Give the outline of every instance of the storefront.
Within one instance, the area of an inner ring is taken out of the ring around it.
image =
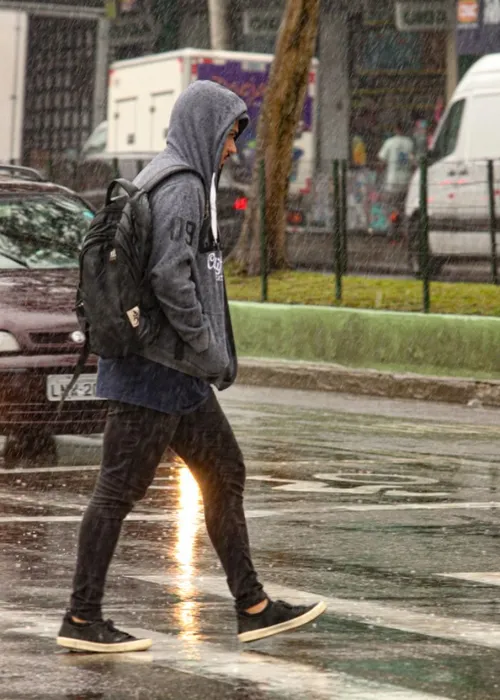
[[[387,7],[385,14],[362,13],[352,18],[349,23],[349,68],[351,105],[350,124],[351,150],[350,157],[353,167],[376,166],[377,155],[384,141],[393,134],[396,124],[400,123],[405,134],[415,138],[417,147],[424,148],[427,137],[434,127],[445,99],[446,83],[446,52],[445,31],[440,28],[426,30],[410,27],[402,31],[397,25],[398,5],[412,5],[413,13],[406,18],[419,18],[414,9],[430,3],[396,3]]]
[[[458,0],[457,13],[457,48],[459,60],[459,77],[462,77],[465,73],[477,59],[486,54],[500,52],[500,0]]]

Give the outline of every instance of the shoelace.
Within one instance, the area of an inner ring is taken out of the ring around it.
[[[133,636],[123,631],[116,628],[112,620],[110,619],[104,621],[104,625],[107,627],[108,631],[112,633],[112,634],[121,635],[122,641],[130,640],[134,638]]]

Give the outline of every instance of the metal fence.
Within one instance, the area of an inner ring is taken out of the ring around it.
[[[345,169],[346,214],[346,230],[350,232],[368,232],[374,234],[386,234],[390,227],[390,209],[384,198],[383,189],[383,172],[379,169],[367,167],[349,168],[346,161],[339,161],[339,167]],[[328,228],[332,231],[334,216],[334,182],[332,161],[328,161],[315,168],[312,163],[304,164],[303,172],[315,173],[300,183],[291,182],[290,193],[290,203],[299,203],[303,213],[303,222],[309,230]]]
[[[498,285],[497,254],[497,199],[500,195],[500,162],[491,160],[480,160],[468,162],[448,160],[436,164],[422,156],[419,167],[418,208],[408,221],[408,235],[407,242],[410,259],[415,259],[415,270],[422,279],[423,289],[423,310],[428,313],[430,306],[429,282],[437,270],[453,258],[489,260],[490,265],[490,280],[493,284]]]
[[[460,274],[467,269],[466,280],[472,275],[474,281],[489,281],[497,286],[499,280],[497,247],[500,242],[497,219],[497,202],[500,196],[500,161],[480,160],[466,163],[446,158],[435,162],[424,156],[415,164],[408,191],[403,192],[395,208],[394,197],[386,195],[382,171],[348,168],[346,161],[332,161],[328,172],[323,163],[322,172],[310,181],[307,187],[291,196],[289,204],[302,212],[288,228],[287,243],[296,239],[308,240],[299,253],[291,246],[293,262],[296,267],[317,267],[334,271],[335,287],[332,302],[342,302],[342,277],[356,271],[356,254],[361,239],[378,238],[386,242],[385,252],[389,256],[396,252],[398,260],[398,274],[413,275],[422,281],[422,311],[429,312],[431,303],[430,281],[443,274],[441,270],[453,267],[454,280],[461,280]]]
[[[406,207],[410,215],[406,220],[402,211],[394,211],[391,203],[384,195],[382,171],[366,168],[351,169],[342,159],[322,164],[315,176],[291,184],[288,205],[289,223],[287,233],[288,256],[294,268],[332,271],[335,277],[331,303],[342,302],[344,275],[356,273],[412,275],[420,279],[422,284],[422,308],[426,313],[431,307],[430,282],[457,261],[467,261],[481,267],[482,280],[498,285],[498,245],[499,241],[497,203],[500,196],[500,161],[483,160],[466,163],[450,159],[434,162],[425,156],[415,166]],[[82,194],[97,207],[101,206],[108,181],[119,174],[131,180],[143,166],[144,162],[92,161],[85,162],[47,155],[39,165],[49,178],[63,183]],[[261,237],[261,299],[267,299],[267,275],[265,221],[261,216],[263,226]],[[262,164],[260,202],[265,198]],[[373,240],[379,242],[375,261]],[[312,168],[303,168],[302,172],[312,172]]]

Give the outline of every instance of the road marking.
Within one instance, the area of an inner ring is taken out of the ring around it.
[[[496,502],[460,503],[455,502],[451,503],[425,503],[351,504],[312,508],[289,509],[247,510],[246,515],[247,519],[255,518],[287,516],[291,514],[298,515],[324,515],[336,512],[370,512],[393,511],[440,510],[495,510],[500,508],[500,503]],[[27,523],[38,522],[80,522],[82,515],[51,516],[28,516],[20,515],[0,516],[0,523],[8,523],[23,522]],[[173,522],[178,518],[175,512],[166,514],[140,513],[133,513],[127,516],[126,521],[158,521]],[[75,505],[78,509],[84,510],[85,506]],[[20,500],[19,505],[24,504]]]
[[[12,475],[13,474],[34,474],[38,473],[43,474],[62,473],[71,472],[94,471],[99,470],[99,465],[68,466],[62,465],[61,466],[39,467],[33,467],[29,468],[17,467],[10,469],[0,468],[0,474]]]
[[[174,483],[175,484],[157,484],[153,483],[155,484],[148,486],[148,490],[172,491],[178,491],[179,489],[178,484]],[[156,483],[156,478],[155,481]]]
[[[100,465],[50,465],[52,466],[38,467],[24,467],[0,468],[0,474],[12,475],[13,474],[45,474],[73,472],[92,471],[97,471],[100,469]],[[173,464],[172,462],[161,462],[158,466],[158,474],[161,468],[172,468]]]
[[[383,492],[383,496],[387,497],[396,498],[428,499],[449,499],[451,495],[449,492],[416,492],[403,489],[399,489],[395,490],[388,490]]]
[[[327,613],[372,626],[397,630],[403,632],[421,635],[463,643],[498,649],[500,648],[500,625],[463,618],[447,617],[424,613],[409,609],[396,608],[382,603],[343,598],[330,597],[273,584],[265,585],[266,592],[273,598],[283,598],[297,604],[310,604],[320,599],[327,604]],[[206,594],[227,598],[231,598],[224,578],[213,576],[196,576],[196,588]],[[130,577],[140,580],[161,585],[174,585],[182,590],[182,578],[175,574],[163,574],[161,575],[136,575]]]
[[[80,522],[83,516],[81,515],[43,516],[0,516],[0,523],[45,523],[72,522],[76,523]],[[176,513],[160,514],[141,513],[128,515],[126,520],[131,521],[171,522],[176,520]]]
[[[465,572],[461,573],[442,573],[437,575],[441,577],[457,579],[494,586],[500,586],[500,572]]]
[[[403,510],[494,510],[500,508],[500,502],[455,502],[423,503],[385,504],[355,504],[335,505],[324,509],[318,508],[309,512],[323,512],[346,511],[357,512]],[[299,512],[307,512],[302,510]]]
[[[80,522],[83,516],[81,515],[41,516],[26,516],[22,515],[0,516],[0,523],[34,523],[38,522],[42,523],[47,522],[51,523],[62,522]],[[126,517],[125,522],[130,521],[153,522],[176,522],[178,519],[177,511],[170,513],[155,514],[151,513],[134,513],[130,514]],[[283,512],[278,510],[255,509],[246,511],[246,516],[248,519],[270,517]]]
[[[439,480],[434,478],[371,472],[346,472],[319,473],[313,474],[313,480],[303,480],[280,478],[262,475],[248,476],[248,480],[258,481],[272,484],[271,488],[275,491],[323,493],[349,494],[353,496],[362,495],[371,495],[382,493],[391,497],[407,497],[439,499],[451,498],[451,494],[447,492],[423,491],[425,492],[411,491],[407,487],[419,487],[439,484]],[[341,486],[333,485],[324,482],[333,482]]]
[[[342,700],[451,700],[444,697],[388,684],[358,678],[342,672],[317,669],[310,665],[290,661],[268,654],[264,655],[243,648],[232,650],[221,644],[162,633],[145,629],[128,628],[129,632],[137,636],[145,636],[153,639],[154,643],[152,650],[146,653],[145,658],[155,664],[207,678],[222,680],[232,679],[252,683],[262,692],[278,693],[282,696],[313,700],[331,700],[342,696]],[[60,625],[60,618],[49,617],[41,611],[37,613],[27,613],[0,608],[0,619],[4,633],[55,639]],[[103,659],[106,655],[57,654],[53,656],[54,663],[64,662],[68,665],[78,665],[88,659]],[[125,654],[127,662],[144,661],[144,654]],[[115,660],[121,661],[121,655],[107,655],[106,660],[111,663]]]

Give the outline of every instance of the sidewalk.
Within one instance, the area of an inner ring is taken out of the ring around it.
[[[366,369],[354,369],[335,364],[317,363],[247,358],[239,358],[238,384],[305,390],[328,391],[389,398],[413,399],[454,403],[500,407],[500,381],[476,380],[464,378],[427,376],[410,373],[395,373]]]
[[[365,231],[349,231],[347,239],[348,275],[365,274],[414,278],[409,266],[407,246],[405,241],[397,242],[391,241],[387,235],[378,233],[371,234]],[[331,272],[334,266],[333,253],[333,232],[325,229],[294,229],[290,226],[287,230],[287,251],[291,263],[295,268],[327,271]],[[482,260],[451,260],[435,278],[440,281],[461,281],[491,283],[491,262],[487,259]]]

